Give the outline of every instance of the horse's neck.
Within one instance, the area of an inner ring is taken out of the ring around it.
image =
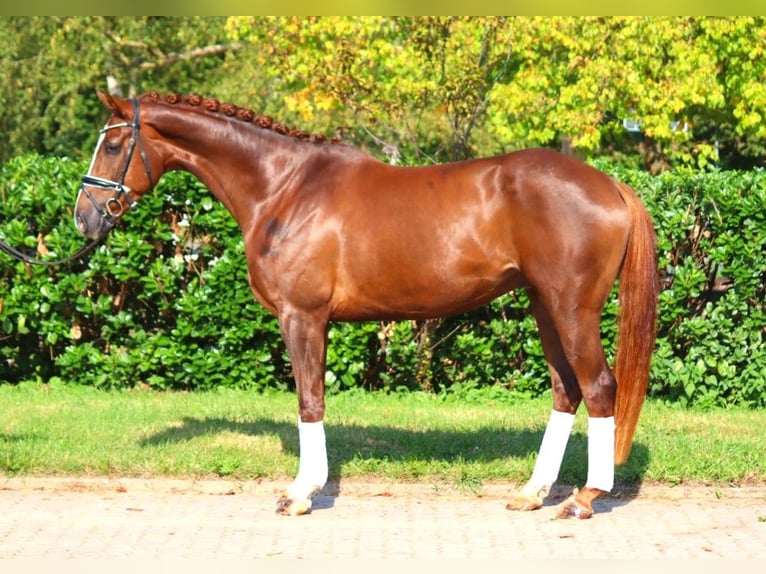
[[[299,169],[301,163],[296,156],[311,154],[314,146],[304,145],[300,142],[240,121],[208,116],[197,112],[176,111],[173,118],[157,124],[157,129],[166,139],[170,150],[167,165],[169,169],[188,171],[200,180],[227,208],[239,223],[253,211],[253,206],[270,198],[277,189],[284,189],[283,181],[294,178],[294,170]]]

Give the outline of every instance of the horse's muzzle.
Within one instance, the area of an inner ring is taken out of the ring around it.
[[[84,235],[92,239],[102,239],[125,212],[135,207],[138,203],[131,197],[131,189],[123,184],[107,179],[86,175],[82,180],[75,208],[75,223],[79,231]],[[94,187],[102,191],[109,191],[115,194],[102,202],[94,196],[89,186]],[[83,196],[88,199],[89,203],[82,201]],[[81,202],[87,207],[81,206]]]
[[[77,230],[84,236],[90,239],[97,240],[101,239],[107,235],[113,226],[116,218],[110,218],[104,217],[103,213],[93,205],[86,203],[84,207],[75,209],[74,220]]]
[[[112,226],[109,222],[96,213],[96,217],[91,217],[81,214],[75,215],[75,223],[78,230],[82,235],[90,239],[96,240],[101,239],[108,233]]]

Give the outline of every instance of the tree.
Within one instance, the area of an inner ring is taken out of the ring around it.
[[[499,37],[504,19],[493,17],[474,18],[456,17],[314,17],[248,17],[229,19],[227,26],[231,39],[248,42],[259,49],[259,62],[270,76],[272,88],[282,94],[287,108],[306,124],[315,124],[318,116],[333,116],[353,125],[358,137],[366,139],[395,159],[404,147],[414,157],[428,155],[445,159],[460,159],[477,153],[470,149],[471,135],[486,107],[488,93],[499,79],[509,59],[509,49]]]
[[[241,47],[225,40],[223,18],[182,17],[88,17],[0,17],[0,31],[4,40],[0,53],[0,78],[6,88],[0,96],[0,125],[5,136],[0,142],[0,161],[14,155],[26,152],[80,157],[91,152],[104,112],[95,95],[96,89],[107,89],[107,77],[115,78],[111,89],[121,89],[127,95],[155,89],[159,91],[186,91],[212,89],[225,53]]]
[[[309,131],[344,132],[346,138],[391,161],[415,163],[436,162],[492,154],[537,145],[567,148],[582,156],[612,155],[638,161],[654,172],[669,165],[750,167],[765,164],[766,34],[765,17],[201,17],[8,17],[0,18],[0,80],[5,88],[0,95],[0,161],[24,152],[81,157],[89,155],[104,114],[94,92],[107,87],[107,76],[115,79],[112,87],[129,94],[153,90],[203,93],[249,107]]]
[[[405,147],[417,158],[423,150],[438,159],[487,154],[536,145],[569,147],[587,157],[603,153],[643,153],[645,166],[656,171],[672,163],[702,167],[720,161],[720,149],[729,150],[725,160],[750,165],[764,162],[764,150],[760,145],[766,125],[761,111],[765,102],[764,18],[650,17],[438,17],[416,18],[382,17],[234,17],[226,22],[230,39],[251,43],[289,111],[297,112],[305,122],[315,122],[317,115],[340,117],[362,126],[386,149]]]
[[[731,69],[723,65],[720,52],[721,30],[726,29],[727,47],[738,61],[751,49],[747,47],[759,36],[756,20],[664,17],[564,18],[516,19],[514,37],[517,50],[525,54],[524,63],[512,82],[500,86],[493,93],[490,124],[501,139],[523,141],[528,145],[547,144],[556,137],[571,135],[574,147],[588,154],[598,153],[603,144],[626,146],[626,125],[642,133],[647,168],[655,161],[703,166],[718,159],[714,143],[707,136],[707,125],[724,122],[742,133],[758,133],[766,124],[746,114],[736,118],[736,110],[741,107],[741,95],[763,72],[752,75],[746,84],[731,88]],[[753,45],[763,45],[762,38]],[[734,117],[726,113],[734,109]]]

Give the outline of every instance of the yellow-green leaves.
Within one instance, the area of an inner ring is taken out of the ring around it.
[[[265,74],[272,75],[288,109],[312,122],[319,113],[349,117],[370,127],[374,133],[399,145],[427,148],[437,156],[446,151],[446,157],[480,155],[536,145],[557,145],[566,139],[584,155],[598,154],[608,142],[611,147],[633,145],[622,121],[626,120],[669,159],[682,164],[707,164],[717,160],[716,139],[731,134],[751,141],[766,135],[766,122],[762,111],[766,102],[766,35],[763,18],[647,17],[231,17],[226,26],[233,40],[251,42],[261,55]]]

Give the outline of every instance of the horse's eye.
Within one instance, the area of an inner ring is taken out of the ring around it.
[[[121,146],[118,142],[110,141],[104,141],[104,148],[106,153],[114,155],[118,153],[121,147]]]

